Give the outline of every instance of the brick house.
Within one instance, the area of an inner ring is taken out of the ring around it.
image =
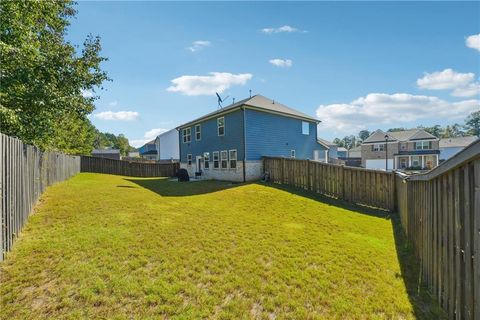
[[[371,169],[386,169],[386,156],[387,154],[388,169],[402,170],[415,169],[413,170],[426,169],[431,169],[439,164],[439,139],[422,129],[407,130],[394,132],[386,132],[378,130],[371,134],[361,145],[361,150],[362,166]]]

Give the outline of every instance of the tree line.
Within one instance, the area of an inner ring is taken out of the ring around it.
[[[416,128],[422,129],[428,132],[438,138],[451,138],[467,136],[476,136],[480,137],[480,110],[472,113],[466,118],[463,125],[457,123],[443,127],[439,125],[434,125],[429,127],[419,126]],[[349,135],[342,138],[335,138],[333,141],[337,146],[346,148],[347,150],[358,146],[373,133],[367,130],[362,130],[356,135]],[[387,132],[392,132],[408,130],[408,129],[400,127],[387,129]]]
[[[87,118],[95,108],[94,101],[99,98],[95,91],[103,89],[102,84],[111,80],[102,68],[102,63],[109,60],[100,54],[101,45],[99,36],[88,35],[81,46],[74,45],[65,39],[68,26],[77,13],[71,0],[44,0],[42,1],[0,1],[0,59],[1,63],[0,82],[0,126],[2,133],[20,138],[24,142],[36,145],[45,150],[57,150],[72,154],[90,154],[93,147],[110,146],[119,148],[124,152],[129,149],[128,140],[122,135],[114,137],[100,133]]]

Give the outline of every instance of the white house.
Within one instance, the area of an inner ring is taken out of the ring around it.
[[[478,139],[478,137],[474,136],[468,136],[466,137],[448,138],[440,139],[439,143],[440,155],[440,160],[446,160],[450,158]]]
[[[178,161],[180,157],[179,152],[179,133],[177,129],[172,129],[157,136],[155,140],[156,148],[158,152],[157,155],[157,160],[173,160]]]

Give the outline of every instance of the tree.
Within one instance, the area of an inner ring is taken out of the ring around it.
[[[467,130],[467,134],[472,135],[479,136],[480,138],[480,110],[478,111],[473,112],[466,118],[465,123],[465,129]]]
[[[366,130],[361,130],[358,134],[359,139],[362,141],[366,140],[371,134],[370,131]]]
[[[388,132],[392,132],[405,131],[406,129],[402,127],[394,127],[396,128],[391,128],[386,131]]]
[[[108,59],[100,56],[101,47],[99,38],[88,35],[79,53],[72,44],[65,40],[65,34],[70,20],[76,13],[70,0],[44,0],[42,1],[0,1],[0,59],[1,63],[0,88],[0,126],[3,133],[16,136],[28,143],[32,143],[49,150],[55,149],[73,153],[88,153],[93,146],[94,130],[87,117],[94,109],[95,88],[101,88],[102,82],[109,79],[99,65]]]
[[[418,128],[422,129],[438,138],[440,138],[442,135],[444,131],[444,129],[439,125],[435,125],[430,127],[425,127],[419,126]]]

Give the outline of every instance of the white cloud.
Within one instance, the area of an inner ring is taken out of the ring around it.
[[[417,85],[421,88],[425,89],[438,90],[454,89],[451,93],[452,96],[461,97],[472,97],[480,94],[480,82],[473,82],[475,79],[475,73],[460,73],[450,69],[446,69],[442,71],[430,73],[425,73],[424,77],[417,80]]]
[[[191,51],[191,52],[195,52],[203,49],[207,47],[211,46],[211,42],[210,41],[202,40],[196,40],[198,41],[194,41],[191,46],[190,45],[187,49]]]
[[[463,87],[467,85],[474,80],[474,73],[459,73],[451,69],[447,69],[437,72],[429,73],[425,73],[424,77],[417,80],[417,84],[420,88],[424,89],[439,90],[450,89],[454,89],[459,87]]]
[[[90,98],[94,97],[94,95],[93,91],[89,90],[85,90],[83,89],[82,88],[81,93],[84,98]]]
[[[478,34],[472,35],[466,38],[466,39],[465,43],[467,47],[475,49],[479,51],[480,51],[480,33]]]
[[[96,118],[98,118],[104,120],[111,120],[128,121],[132,121],[138,119],[139,114],[138,112],[130,111],[120,111],[116,112],[110,111],[105,111],[92,115]]]
[[[275,58],[277,59],[273,59],[269,60],[269,63],[278,67],[291,67],[293,63],[292,60],[288,59],[281,59]]]
[[[187,75],[181,76],[172,80],[171,81],[173,85],[167,88],[167,91],[174,92],[179,92],[188,96],[205,95],[210,95],[215,94],[215,92],[221,93],[227,89],[234,85],[243,85],[252,78],[252,74],[248,73],[240,74],[235,74],[224,72],[210,72],[208,76]]]
[[[302,31],[296,28],[292,27],[288,25],[286,25],[276,28],[271,27],[262,29],[261,31],[266,34],[283,33],[290,33],[301,32],[305,33],[307,31]]]
[[[408,125],[418,125],[420,120],[444,119],[452,120],[455,119],[462,119],[470,113],[480,108],[480,101],[475,99],[456,102],[452,103],[432,96],[414,95],[403,93],[390,94],[378,93],[371,93],[365,97],[361,97],[349,103],[341,104],[321,105],[317,108],[316,115],[322,122],[320,125],[335,132],[347,132],[351,133],[363,129],[395,124],[395,126]]]
[[[468,97],[479,96],[480,94],[480,82],[475,82],[477,83],[472,83],[467,86],[463,87],[457,88],[452,92],[452,95],[456,97]]]
[[[118,102],[116,101],[111,101],[108,105],[108,106],[113,107],[117,106]]]
[[[165,132],[169,130],[170,129],[159,128],[155,128],[145,132],[143,139],[137,139],[131,140],[129,141],[130,145],[136,148],[137,148],[154,139],[160,134]]]

